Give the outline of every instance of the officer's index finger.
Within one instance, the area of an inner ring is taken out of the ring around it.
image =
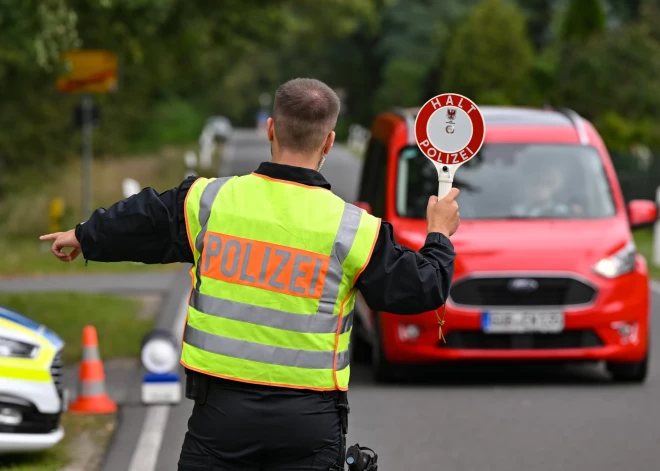
[[[58,233],[53,233],[40,236],[40,240],[44,241],[47,240],[55,240],[58,236],[62,234],[62,232],[56,232]]]

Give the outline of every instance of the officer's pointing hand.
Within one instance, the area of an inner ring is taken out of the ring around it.
[[[431,196],[428,203],[427,212],[428,233],[435,232],[439,232],[449,237],[455,233],[460,223],[460,218],[458,204],[455,200],[460,191],[456,188],[452,188],[448,194],[444,198],[440,199],[436,196]]]
[[[40,236],[40,240],[45,241],[53,240],[54,242],[51,248],[52,253],[60,260],[64,262],[69,262],[76,259],[80,255],[81,251],[80,244],[76,238],[74,229],[64,232],[59,232]],[[68,254],[64,252],[64,248],[73,248]]]

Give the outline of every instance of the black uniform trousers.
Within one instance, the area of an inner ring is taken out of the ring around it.
[[[178,471],[278,471],[315,470],[330,471],[339,460],[341,439],[341,428],[337,392],[318,392],[248,384],[206,376],[208,387],[205,399],[196,399],[184,441],[178,466]],[[343,458],[338,464],[343,470]]]

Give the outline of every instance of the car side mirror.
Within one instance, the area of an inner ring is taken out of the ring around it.
[[[637,228],[654,224],[658,218],[658,206],[655,202],[648,200],[631,200],[627,206],[627,210],[631,228]]]
[[[370,204],[366,202],[360,201],[356,202],[355,201],[354,205],[366,211],[367,213],[372,214],[372,208]]]

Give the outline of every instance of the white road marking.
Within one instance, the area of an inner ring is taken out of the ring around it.
[[[137,446],[130,464],[129,471],[152,471],[155,469],[166,423],[169,414],[170,406],[167,405],[149,406]]]
[[[149,406],[147,412],[140,435],[138,442],[133,454],[130,466],[128,471],[154,471],[157,463],[165,427],[171,406],[167,405],[158,405],[156,406]],[[189,294],[187,293],[183,298],[171,330],[177,340],[182,338],[187,313]]]

